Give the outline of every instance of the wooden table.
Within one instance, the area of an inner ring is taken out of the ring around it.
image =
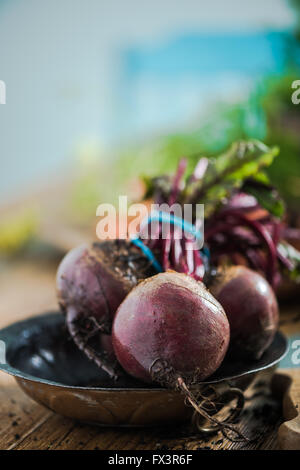
[[[233,443],[217,435],[204,439],[184,428],[172,429],[159,428],[143,430],[122,430],[85,425],[57,415],[30,400],[18,387],[12,377],[0,372],[0,449],[107,449],[111,450],[174,449],[197,449],[204,448],[223,449],[246,448],[277,449],[277,430],[282,421],[281,408],[281,397],[269,397],[269,390],[262,380],[247,393],[253,397],[247,403],[248,411],[244,414],[241,427],[246,431],[259,429],[260,437],[256,443],[247,444]],[[52,262],[41,259],[34,260],[24,260],[3,265],[0,271],[0,327],[44,311],[56,308],[55,289],[55,273],[58,260]],[[288,334],[300,333],[300,319],[296,320],[297,306],[284,307],[282,329]],[[300,384],[300,373],[298,368],[291,371],[298,384]],[[271,424],[266,422],[266,415],[272,416]]]

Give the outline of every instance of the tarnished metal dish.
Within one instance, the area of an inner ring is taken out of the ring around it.
[[[14,376],[21,388],[34,400],[59,414],[78,420],[102,425],[119,426],[144,426],[168,424],[175,422],[182,422],[190,419],[192,411],[185,405],[183,396],[178,392],[155,386],[148,386],[127,376],[113,382],[78,350],[69,337],[65,328],[63,316],[56,311],[31,318],[0,330],[0,339],[6,344],[6,363],[0,365],[0,369]],[[287,351],[287,341],[281,333],[277,333],[273,342],[259,361],[247,362],[240,362],[226,359],[216,373],[200,385],[203,390],[208,390],[213,383],[214,390],[218,392],[221,402],[225,403],[236,396],[239,410],[242,406],[242,395],[240,391],[246,388],[258,372],[275,366],[283,358]]]

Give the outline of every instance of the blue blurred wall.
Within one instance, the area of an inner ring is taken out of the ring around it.
[[[187,120],[196,117],[201,120],[201,112],[205,112],[211,103],[226,102],[233,103],[247,98],[252,89],[267,76],[281,75],[288,67],[288,58],[291,51],[286,50],[291,48],[300,59],[300,50],[297,42],[289,32],[268,31],[251,33],[202,33],[186,35],[153,47],[135,47],[124,53],[122,74],[120,75],[118,108],[119,112],[119,121],[118,128],[123,129],[124,138],[131,133],[139,135],[146,129],[157,130],[172,125],[178,127]]]
[[[244,2],[237,0],[188,0],[184,2],[173,0],[126,0],[43,0],[0,0],[0,79],[5,81],[7,88],[7,103],[0,106],[0,187],[1,203],[29,189],[38,182],[47,183],[63,173],[63,168],[73,161],[82,145],[110,149],[125,141],[178,128],[206,108],[212,101],[223,100],[234,103],[249,93],[255,81],[264,74],[281,72],[283,67],[283,37],[293,24],[293,15],[285,0],[271,0]]]

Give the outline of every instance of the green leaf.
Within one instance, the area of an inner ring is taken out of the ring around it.
[[[257,181],[249,180],[243,185],[242,190],[245,192],[255,197],[260,206],[267,210],[269,213],[278,218],[281,218],[283,215],[285,210],[285,206],[283,201],[275,188],[269,185],[263,184]]]
[[[294,282],[300,283],[300,252],[295,248],[293,246],[286,242],[281,242],[278,246],[278,250],[282,256],[288,260],[291,264],[291,269],[286,271],[291,280],[296,281]]]
[[[171,178],[167,175],[161,175],[163,176],[154,177],[142,176],[142,180],[145,186],[145,190],[144,199],[152,198],[152,197],[164,200],[168,199],[171,189]]]
[[[253,180],[259,183],[266,185],[271,185],[271,182],[269,177],[264,171],[260,171],[255,175],[252,176],[252,180]]]
[[[228,199],[234,190],[239,188],[243,185],[244,181],[260,173],[262,169],[270,165],[279,152],[277,147],[270,148],[261,142],[256,140],[249,141],[239,141],[233,144],[228,151],[211,161],[203,178],[196,188],[194,187],[190,193],[188,187],[185,197],[187,202],[194,203],[205,203],[205,217],[210,216],[224,200]]]

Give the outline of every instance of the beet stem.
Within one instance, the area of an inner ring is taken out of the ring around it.
[[[174,179],[172,187],[171,194],[169,198],[168,204],[171,206],[176,202],[181,188],[180,188],[182,180],[183,177],[187,166],[187,160],[183,157],[179,162],[177,170]]]

